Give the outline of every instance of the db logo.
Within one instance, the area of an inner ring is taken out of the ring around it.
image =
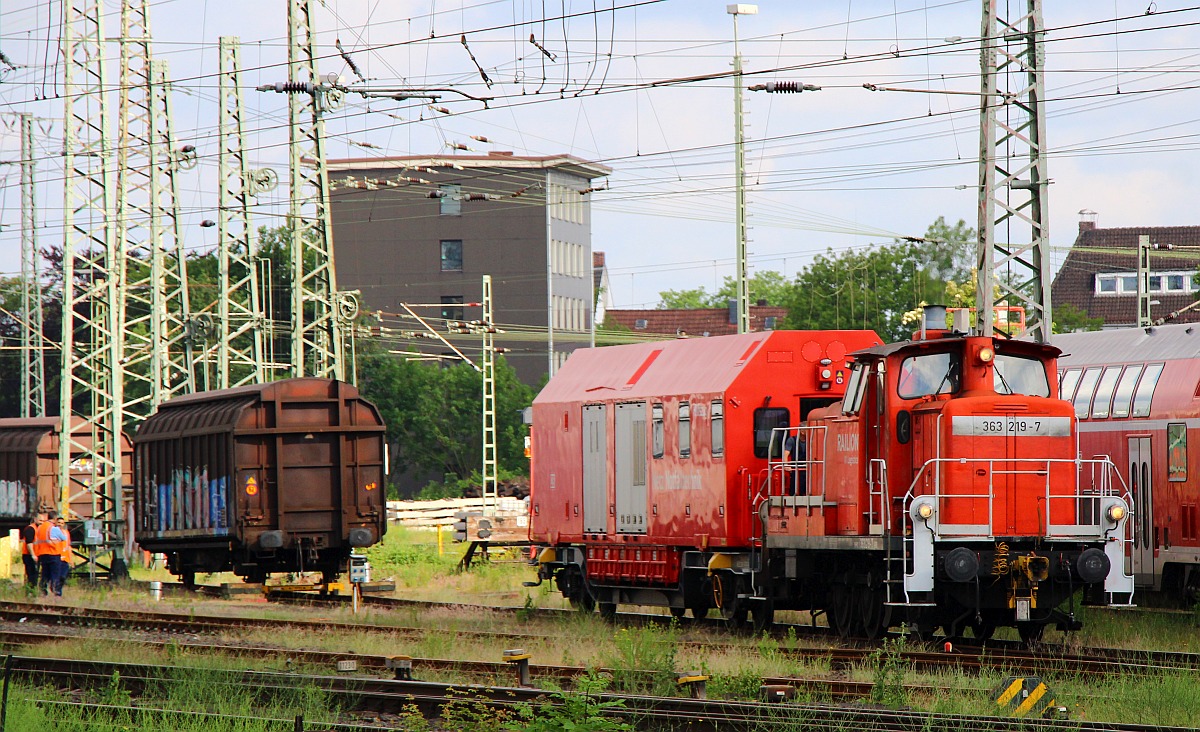
[[[248,495],[253,496],[257,494],[258,490],[258,485],[256,480],[252,475],[246,478],[245,490]]]

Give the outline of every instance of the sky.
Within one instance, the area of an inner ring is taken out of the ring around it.
[[[343,106],[326,116],[328,158],[450,154],[454,145],[532,155],[569,154],[608,165],[614,171],[593,198],[593,249],[606,252],[615,307],[655,307],[663,290],[702,287],[712,291],[734,272],[734,129],[731,69],[735,20],[714,0],[360,0],[313,1],[321,73],[336,73],[350,89]],[[819,253],[886,243],[898,236],[921,235],[938,216],[975,225],[977,214],[980,1],[934,0],[760,1],[757,14],[738,16],[737,31],[748,84],[791,80],[822,87],[799,95],[746,93],[746,144],[750,269],[796,274]],[[1200,7],[1173,3],[1060,1],[1046,4],[1046,117],[1052,259],[1061,264],[1077,232],[1080,210],[1096,211],[1100,227],[1197,225],[1197,148],[1200,124]],[[152,53],[169,64],[175,138],[196,146],[199,165],[179,177],[186,247],[197,252],[216,245],[216,230],[198,225],[216,217],[218,38],[240,36],[248,153],[255,167],[272,167],[287,181],[286,98],[253,87],[285,79],[287,25],[285,0],[150,0]],[[58,4],[32,0],[4,0],[0,16],[0,162],[19,158],[19,141],[11,112],[38,116],[39,242],[43,247],[62,239],[61,101]],[[0,274],[19,272],[20,206],[17,165],[0,165]],[[286,205],[286,184],[259,198],[255,224],[276,225]],[[367,89],[438,95],[437,102],[363,97]],[[118,36],[120,2],[105,1],[105,36]],[[115,107],[118,51],[115,42],[105,48]],[[360,82],[335,40],[368,80]],[[864,84],[905,90],[871,92]]]

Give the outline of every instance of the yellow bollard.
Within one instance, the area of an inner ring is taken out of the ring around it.
[[[438,524],[437,529],[437,540],[438,552],[439,556],[443,556],[444,552],[443,537],[443,526]]]
[[[0,578],[8,579],[12,577],[12,554],[19,545],[19,530],[10,530],[10,531],[5,541],[0,541]]]

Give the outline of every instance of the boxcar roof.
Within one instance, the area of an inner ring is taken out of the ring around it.
[[[722,392],[731,387],[749,365],[769,351],[788,351],[801,361],[806,343],[814,342],[821,346],[817,353],[824,354],[826,344],[839,343],[843,353],[880,341],[875,334],[865,331],[770,331],[713,337],[662,341],[576,350],[535,399],[535,404],[614,399],[636,399],[659,395]]]
[[[1192,324],[1172,324],[1146,328],[1129,328],[1081,333],[1061,334],[1053,336],[1053,343],[1065,352],[1059,361],[1060,367],[1065,367],[1095,364],[1160,361],[1200,358],[1200,326]]]

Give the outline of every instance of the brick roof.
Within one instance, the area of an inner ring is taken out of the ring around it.
[[[1081,222],[1078,236],[1052,284],[1052,304],[1069,303],[1084,310],[1092,317],[1103,317],[1105,327],[1127,326],[1137,324],[1137,299],[1135,294],[1096,294],[1096,274],[1137,271],[1137,248],[1139,236],[1148,235],[1151,244],[1200,247],[1200,226],[1160,227],[1098,228],[1091,222]],[[1168,271],[1195,271],[1200,264],[1200,251],[1172,251],[1152,250],[1150,257],[1150,272]],[[1152,318],[1163,317],[1193,302],[1200,297],[1200,293],[1152,293],[1151,298],[1160,302],[1151,306]],[[1182,315],[1171,322],[1200,322],[1200,309]]]
[[[728,308],[713,308],[709,309],[663,309],[641,310],[609,309],[606,314],[616,322],[637,332],[656,333],[668,335],[709,336],[735,334],[737,330],[736,323],[730,323],[730,313]],[[787,309],[782,307],[751,305],[750,310],[750,331],[762,331],[766,317],[775,317],[775,328],[780,327],[787,314]],[[637,328],[639,320],[645,320],[645,327]]]

